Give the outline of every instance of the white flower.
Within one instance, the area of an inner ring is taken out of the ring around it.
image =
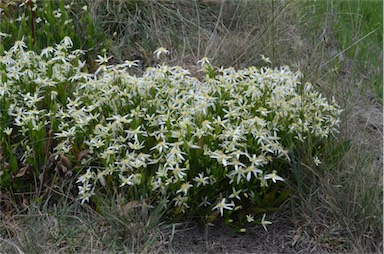
[[[233,203],[227,204],[225,203],[226,199],[224,197],[217,205],[212,208],[212,210],[219,209],[221,216],[223,216],[223,210],[225,209],[229,210],[233,210],[234,205],[235,206]]]
[[[192,185],[188,182],[184,183],[183,183],[178,191],[176,192],[177,194],[181,192],[185,195],[187,195],[188,190],[192,187],[194,186]]]
[[[128,66],[130,68],[134,67],[138,67],[138,63],[140,63],[140,61],[138,60],[128,61],[130,60],[126,60],[125,59],[124,64],[120,65],[123,67]]]
[[[6,127],[3,132],[8,136],[10,136],[13,130],[13,128]]]
[[[180,147],[178,145],[172,144],[173,146],[169,152],[168,157],[169,159],[174,160],[179,160],[183,161],[184,159],[183,155],[186,155],[186,153],[181,151]]]
[[[94,195],[94,189],[93,189],[91,184],[87,183],[84,183],[83,186],[79,186],[78,189],[79,189],[79,193],[78,194],[82,204],[85,202],[89,201],[89,198]]]
[[[128,177],[126,177],[120,174],[119,177],[121,181],[120,187],[122,187],[126,185],[130,186],[134,185],[134,179],[135,175],[133,174],[132,174]]]
[[[169,147],[170,143],[168,143],[163,140],[161,141],[160,141],[156,144],[157,145],[153,147],[149,150],[155,150],[153,149],[159,150],[157,151],[161,154],[163,151],[167,151]]]
[[[224,166],[227,166],[228,165],[228,161],[231,157],[225,154],[220,150],[216,150],[218,151],[212,152],[210,154],[210,158],[214,158],[215,159]]]
[[[205,186],[209,184],[209,179],[208,177],[204,177],[204,173],[199,173],[198,176],[194,177],[193,181],[194,180],[197,184],[197,187],[201,186],[199,185]]]
[[[128,142],[128,145],[131,149],[136,150],[140,150],[144,148],[145,147],[144,145],[144,141],[141,143],[135,141],[134,143]]]
[[[318,166],[322,163],[318,157],[316,156],[313,157],[313,162],[314,162],[316,166]]]
[[[260,55],[263,61],[267,63],[271,63],[270,64],[272,63],[269,57],[265,57],[262,53],[262,55]]]
[[[59,10],[55,10],[54,9],[53,14],[55,18],[60,18],[61,16],[61,11]]]
[[[265,158],[261,156],[257,156],[256,154],[253,154],[251,158],[249,155],[247,156],[249,159],[249,160],[252,164],[253,165],[256,167],[264,164],[265,162]]]
[[[186,173],[184,171],[188,170],[185,168],[180,168],[178,164],[174,166],[171,166],[167,169],[172,171],[174,176],[177,178],[175,179],[183,179],[186,175]]]
[[[50,57],[50,54],[56,51],[54,48],[49,46],[49,47],[42,49],[41,54],[40,52],[40,57],[41,57],[45,56],[46,58]]]
[[[233,192],[229,197],[230,198],[235,198],[239,200],[241,200],[240,196],[239,195],[242,191],[241,189],[237,191],[236,190],[233,186],[232,188]]]
[[[230,179],[230,184],[232,184],[234,182],[235,178],[236,175],[237,177],[237,183],[238,185],[243,177],[244,179],[244,172],[245,174],[244,168],[240,166],[241,167],[237,167],[237,169],[231,171],[228,175],[228,176],[231,180]]]
[[[272,179],[273,182],[276,183],[276,181],[283,181],[285,180],[281,177],[277,175],[277,171],[275,170],[273,170],[272,173],[270,173],[264,176],[264,178],[265,180]]]
[[[69,36],[65,36],[63,40],[61,41],[61,45],[62,44],[68,47],[72,47],[73,45],[73,43],[70,37]]]
[[[0,38],[3,37],[4,38],[12,36],[11,35],[4,33],[0,32]]]
[[[159,59],[161,54],[165,54],[168,55],[170,53],[168,49],[167,51],[167,49],[163,47],[160,47],[154,51],[155,56],[156,54],[157,59]]]
[[[266,225],[272,224],[272,222],[268,221],[265,220],[266,214],[264,214],[261,221],[261,225],[264,227],[265,231],[268,231]]]
[[[11,47],[10,50],[11,51],[16,51],[18,50],[23,51],[23,48],[27,48],[27,47],[24,41],[24,35],[21,40],[15,42],[14,44],[15,45]]]
[[[91,168],[88,168],[85,174],[81,175],[77,181],[75,182],[78,183],[87,183],[92,179],[95,177],[95,173],[91,171]]]
[[[210,58],[204,57],[198,61],[197,64],[200,64],[202,67],[206,65],[211,65],[209,59]]]
[[[189,208],[189,207],[186,202],[189,200],[187,199],[189,198],[185,197],[179,195],[172,200],[175,201],[175,207],[180,207]],[[182,210],[181,212],[183,212]]]
[[[99,56],[101,55],[96,56],[99,58],[96,60],[95,61],[101,65],[107,63],[108,63],[108,62],[112,57],[113,56],[108,57],[107,58],[105,53],[104,56]]]
[[[250,215],[246,215],[246,218],[249,223],[252,222],[254,222],[254,216],[249,214]]]
[[[249,165],[251,166],[246,167],[244,171],[245,172],[247,173],[247,178],[246,176],[247,181],[250,181],[252,176],[252,173],[256,179],[257,178],[257,174],[260,173],[264,172],[263,171],[257,168],[253,165]]]

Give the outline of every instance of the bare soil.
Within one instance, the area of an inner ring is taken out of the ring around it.
[[[240,233],[229,225],[219,224],[213,226],[205,227],[194,223],[186,225],[177,231],[170,246],[176,253],[331,253],[333,247],[321,242],[321,239],[315,239],[308,228],[306,230],[304,225],[297,227],[298,223],[294,223],[291,217],[291,212],[285,208],[284,210],[270,217],[274,224],[268,225],[267,231],[260,225],[250,227],[246,227],[246,232]]]

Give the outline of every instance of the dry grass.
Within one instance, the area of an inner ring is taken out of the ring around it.
[[[103,205],[98,208],[98,214],[92,207],[82,206],[78,202],[66,203],[63,199],[55,205],[47,207],[34,203],[29,205],[27,211],[13,211],[11,216],[2,215],[2,221],[0,225],[0,248],[3,253],[101,253],[109,252],[140,253],[153,253],[166,252],[165,246],[170,230],[166,225],[162,226],[162,216],[165,210],[161,207],[153,208],[141,204],[134,207],[120,205],[117,200],[102,200]],[[68,200],[73,199],[67,196]]]

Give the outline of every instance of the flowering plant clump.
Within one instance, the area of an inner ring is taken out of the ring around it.
[[[128,74],[132,61],[116,65],[108,65],[109,57],[105,55],[98,58],[99,67],[95,74],[83,72],[84,62],[78,60],[82,50],[70,51],[72,41],[67,36],[59,45],[42,50],[40,55],[27,50],[23,41],[19,41],[0,58],[0,101],[1,105],[0,126],[1,139],[0,148],[0,182],[2,186],[10,185],[13,179],[23,176],[21,170],[32,172],[39,175],[44,168],[54,167],[57,172],[68,176],[68,172],[81,173],[78,179],[79,197],[82,202],[88,201],[102,189],[116,187],[131,198],[148,199],[152,201],[166,200],[168,208],[177,216],[192,211],[218,216],[228,216],[239,211],[246,211],[247,221],[253,221],[253,215],[257,213],[250,208],[262,203],[263,198],[285,180],[283,176],[289,168],[290,151],[295,149],[295,144],[310,138],[326,138],[337,131],[341,111],[333,100],[331,104],[309,84],[300,84],[300,72],[293,72],[286,66],[277,69],[251,67],[241,70],[218,68],[213,72],[208,60],[202,62],[202,71],[210,71],[202,81],[190,76],[188,71],[178,66],[161,65],[149,68],[139,77]],[[263,226],[269,223],[263,216]]]

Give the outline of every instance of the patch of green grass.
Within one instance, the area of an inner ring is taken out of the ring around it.
[[[383,59],[383,1],[347,1],[340,3],[340,18],[335,25],[335,29],[337,36],[341,42],[341,50],[346,50],[347,56],[348,56],[360,62],[354,71],[365,70],[365,78],[373,88],[377,95],[378,100],[382,103],[383,95],[383,75],[382,71]],[[345,16],[341,13],[349,13],[350,14]],[[351,50],[347,49],[352,46]]]
[[[366,1],[362,0],[350,1],[330,1],[308,1],[305,6],[306,11],[304,12],[308,17],[307,21],[310,25],[308,29],[323,30],[321,35],[324,45],[329,48],[334,52],[329,64],[333,64],[333,68],[339,68],[344,65],[348,65],[347,67],[352,74],[361,77],[367,89],[372,89],[376,95],[376,99],[382,103],[383,93],[383,75],[382,71],[383,59],[383,1]],[[353,64],[347,63],[347,59],[353,60]]]

